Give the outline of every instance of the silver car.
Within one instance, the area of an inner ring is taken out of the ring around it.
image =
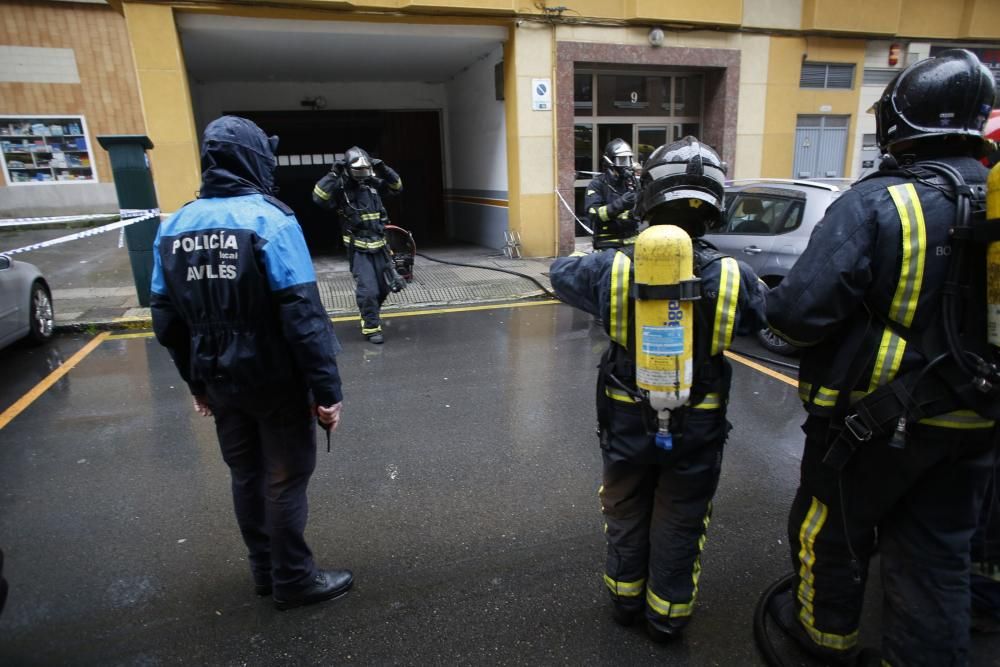
[[[0,254],[0,349],[26,336],[34,343],[41,343],[51,339],[54,329],[54,315],[50,288],[39,270],[32,264],[13,260],[10,256]]]
[[[711,229],[705,238],[724,253],[748,263],[760,278],[771,287],[776,286],[787,274],[805,248],[816,225],[823,216],[827,208],[851,183],[845,179],[825,181],[758,179],[734,182],[727,188],[725,221],[718,227]],[[769,350],[782,354],[795,354],[795,348],[779,338],[767,328],[757,334],[761,343]]]

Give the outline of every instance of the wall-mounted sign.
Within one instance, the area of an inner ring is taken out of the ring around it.
[[[832,112],[832,106],[830,105],[823,105],[819,107],[819,112],[822,113],[828,113]]]
[[[549,78],[540,78],[538,79],[532,79],[532,110],[552,110],[551,81]]]

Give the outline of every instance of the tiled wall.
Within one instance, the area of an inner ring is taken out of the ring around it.
[[[79,83],[47,83],[0,80],[0,114],[49,115],[67,114],[84,116],[90,133],[89,140],[101,183],[110,183],[112,178],[106,151],[97,146],[95,136],[109,134],[141,134],[145,133],[130,47],[123,17],[106,5],[16,0],[0,0],[0,47],[35,47],[41,54],[50,49],[72,49],[79,76]],[[8,49],[7,53],[26,53],[19,49]]]

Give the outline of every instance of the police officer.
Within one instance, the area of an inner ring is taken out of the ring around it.
[[[329,319],[321,303],[310,258],[300,228],[290,208],[272,196],[277,137],[268,138],[254,123],[239,117],[223,116],[206,127],[201,153],[203,173],[199,197],[162,223],[155,238],[151,306],[156,339],[167,348],[194,397],[194,409],[204,416],[213,415],[223,458],[230,469],[236,518],[248,550],[257,595],[273,595],[276,607],[284,609],[331,599],[347,592],[353,582],[350,570],[318,570],[304,536],[308,510],[306,488],[316,462],[315,418],[332,431],[340,421],[342,390],[335,356],[340,348]]]
[[[993,77],[968,50],[951,50],[908,67],[889,84],[875,106],[878,145],[888,154],[880,171],[854,185],[830,207],[792,271],[768,297],[769,325],[787,340],[803,346],[798,387],[807,412],[800,484],[787,522],[795,577],[792,590],[771,600],[771,616],[806,650],[829,663],[849,662],[854,657],[869,561],[878,540],[884,585],[882,658],[892,665],[959,665],[968,662],[970,545],[996,449],[994,378],[974,387],[966,364],[989,370],[982,341],[985,337],[985,249],[967,254],[968,225],[963,213],[980,208],[986,170],[976,159],[983,148],[982,131],[996,92]]]
[[[593,248],[597,250],[622,247],[634,243],[638,227],[638,221],[633,212],[636,204],[639,183],[636,177],[632,150],[628,143],[621,139],[613,139],[605,146],[601,160],[604,171],[593,179],[587,187],[585,199],[585,208],[594,233]]]
[[[555,260],[549,276],[560,299],[601,319],[611,340],[600,366],[597,387],[597,408],[603,463],[602,509],[606,520],[607,559],[604,581],[612,599],[614,618],[625,626],[644,615],[648,632],[654,640],[665,641],[677,636],[688,622],[693,611],[701,569],[700,558],[711,516],[711,503],[719,477],[724,444],[730,427],[725,417],[732,371],[723,355],[735,333],[747,334],[764,326],[764,288],[748,266],[719,253],[701,237],[707,226],[721,217],[724,205],[724,166],[715,151],[691,136],[656,149],[646,164],[638,209],[648,225],[676,225],[693,237],[694,269],[700,280],[700,298],[693,302],[695,311],[693,384],[688,404],[671,412],[672,450],[659,447],[647,397],[636,387],[635,322],[633,247]]]
[[[344,160],[335,163],[333,169],[316,184],[313,191],[313,201],[321,207],[337,211],[341,225],[351,271],[356,283],[356,300],[361,316],[361,331],[372,344],[383,344],[384,338],[380,318],[380,309],[389,292],[402,290],[405,284],[396,272],[387,247],[384,232],[389,219],[381,198],[389,194],[398,195],[402,190],[402,183],[398,174],[381,160],[371,158],[364,149],[354,146],[345,153]]]

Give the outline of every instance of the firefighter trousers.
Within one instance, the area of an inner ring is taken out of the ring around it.
[[[801,481],[790,512],[788,527],[793,566],[797,576],[793,589],[798,619],[814,643],[829,649],[850,652],[856,645],[869,559],[879,549],[883,592],[882,657],[890,665],[964,665],[968,662],[969,622],[970,545],[996,456],[996,429],[950,429],[917,425],[909,430],[903,447],[895,446],[886,438],[861,442],[840,474],[822,461],[829,448],[831,432],[829,419],[810,416],[803,427],[806,439],[801,468]]]
[[[313,555],[304,538],[308,513],[307,486],[316,464],[315,422],[307,390],[303,387],[276,388],[265,396],[234,392],[208,385],[208,395],[223,458],[230,469],[233,501],[238,525],[249,552],[249,560],[254,579],[259,583],[271,582],[277,594],[295,592],[316,573]]]
[[[607,545],[605,583],[615,604],[627,612],[640,612],[643,608],[648,619],[680,628],[687,624],[693,611],[701,571],[700,556],[705,544],[712,509],[711,504],[719,479],[724,436],[690,447],[679,458],[663,463],[642,463],[627,461],[604,450],[603,483],[600,492]]]
[[[380,309],[390,291],[385,276],[386,272],[389,268],[389,261],[383,249],[376,252],[367,252],[353,251],[350,263],[351,271],[356,284],[356,301],[361,315],[362,325],[362,333],[368,335],[381,332],[380,315]]]

